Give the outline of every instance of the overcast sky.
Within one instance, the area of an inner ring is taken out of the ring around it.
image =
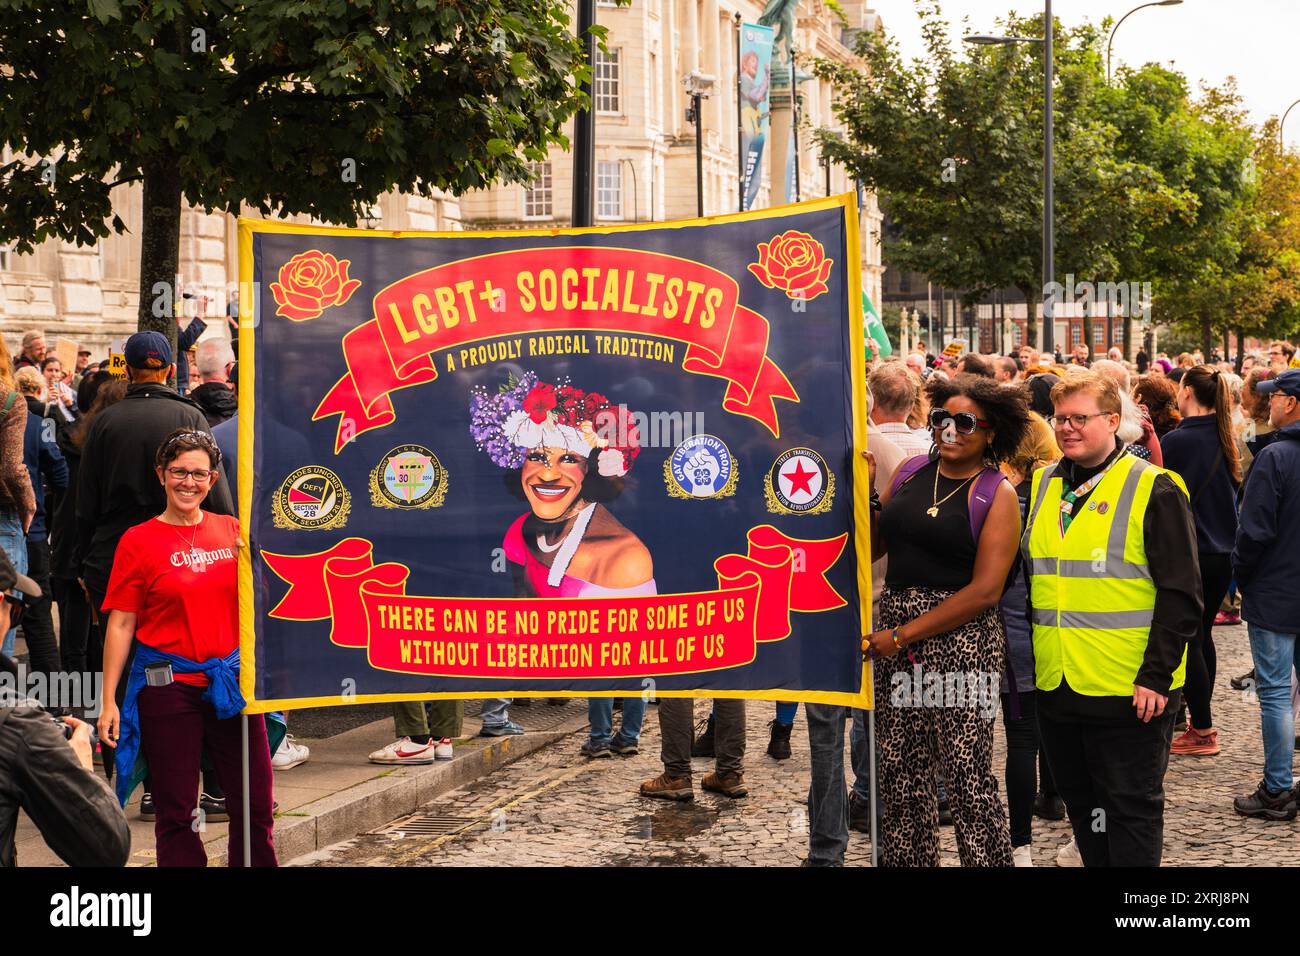
[[[1195,90],[1200,79],[1216,84],[1233,75],[1253,122],[1259,123],[1271,115],[1280,115],[1293,100],[1300,99],[1300,0],[1185,0],[1180,6],[1147,8],[1129,17],[1115,35],[1112,50],[1112,67],[1156,61],[1186,74]],[[1011,10],[1023,16],[1043,12],[1043,0],[941,0],[943,14],[951,25],[955,45],[963,33],[993,33],[995,19]],[[873,8],[882,16],[886,32],[896,38],[905,57],[919,56],[923,50],[914,0],[874,0]],[[1117,20],[1142,0],[1053,0],[1053,12],[1059,23],[1069,26],[1085,21],[1098,23],[1108,15]],[[1300,109],[1297,105],[1287,120],[1284,137],[1293,148],[1300,149]]]

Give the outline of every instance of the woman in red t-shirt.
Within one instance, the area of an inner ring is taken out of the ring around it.
[[[128,529],[119,542],[102,611],[109,616],[104,651],[104,705],[98,722],[101,741],[116,747],[120,730],[125,756],[138,710],[139,746],[148,762],[154,804],[158,866],[205,866],[201,827],[194,827],[201,752],[206,746],[227,796],[231,835],[228,857],[231,866],[243,865],[242,743],[238,695],[228,693],[237,677],[238,617],[236,558],[240,543],[238,522],[232,517],[205,513],[200,506],[216,480],[221,454],[210,434],[181,428],[167,437],[156,455],[156,470],[168,503],[162,515]],[[271,766],[263,716],[249,716],[252,863],[259,866],[274,866]],[[115,701],[117,686],[134,637],[138,645],[121,714]],[[129,780],[133,768],[119,765],[118,772]],[[235,713],[221,719],[220,705]]]

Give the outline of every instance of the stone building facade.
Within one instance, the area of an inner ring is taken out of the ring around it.
[[[608,28],[607,54],[598,52],[595,65],[595,224],[600,225],[692,218],[697,215],[695,127],[685,117],[690,101],[682,79],[694,70],[714,77],[713,92],[702,102],[703,208],[705,216],[736,212],[739,206],[737,71],[737,12],[744,23],[756,23],[766,4],[757,0],[633,0],[626,6],[597,2],[597,22]],[[804,76],[815,56],[849,64],[858,62],[849,45],[860,30],[883,30],[882,19],[863,2],[801,0],[797,10],[795,44],[802,102],[799,152],[801,199],[851,191],[855,187],[841,167],[826,168],[811,135],[815,128],[841,129],[832,112],[834,92],[826,81]],[[506,185],[465,195],[460,202],[465,229],[567,227],[572,221],[572,156],[554,147],[547,162],[535,166],[539,177],[533,186]],[[873,195],[865,191],[861,214],[863,288],[875,303],[881,302],[881,214]],[[781,180],[770,171],[784,166],[785,140],[770,134],[763,158],[763,182],[753,208],[757,209],[787,201]],[[774,133],[781,102],[776,100],[773,113]]]
[[[610,224],[695,217],[696,213],[695,131],[684,115],[689,100],[681,79],[693,70],[714,76],[714,91],[702,104],[705,215],[734,212],[738,208],[736,14],[745,22],[756,22],[765,5],[757,0],[635,0],[623,7],[597,0],[597,22],[609,28],[608,55],[598,55],[596,67],[596,222]],[[0,332],[13,353],[27,329],[43,330],[49,348],[61,337],[89,346],[96,359],[107,356],[109,344],[134,332],[138,305],[142,186],[137,183],[116,187],[113,207],[128,229],[87,248],[50,239],[26,256],[0,246]],[[567,226],[571,217],[572,156],[554,147],[537,184],[502,186],[457,197],[439,194],[431,200],[394,193],[383,197],[363,223],[375,229],[443,230]],[[230,291],[237,287],[236,217],[185,207],[182,214],[179,277],[181,289],[209,294],[207,337],[229,335],[221,318]],[[878,16],[861,0],[801,0],[797,10],[795,44],[799,63],[809,64],[813,56],[854,63],[850,45],[856,31],[884,29]],[[843,169],[824,165],[811,136],[813,128],[836,128],[830,85],[801,71],[800,199],[853,190]],[[861,212],[863,288],[877,304],[881,302],[881,214],[872,194],[865,192]],[[770,156],[785,156],[783,139],[769,135],[762,184],[754,209],[786,201],[782,182],[772,183]],[[183,326],[196,311],[195,300],[179,300]]]

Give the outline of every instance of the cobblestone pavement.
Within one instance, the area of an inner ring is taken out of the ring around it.
[[[588,761],[577,753],[584,735],[575,735],[439,799],[422,810],[441,818],[432,822],[433,833],[365,834],[298,860],[301,865],[513,866],[518,865],[797,865],[806,854],[807,820],[804,804],[810,769],[806,727],[801,713],[795,724],[792,759],[778,763],[765,755],[772,704],[751,701],[747,708],[749,732],[745,775],[751,796],[735,801],[699,790],[699,782],[712,761],[695,760],[696,799],[682,804],[645,799],[636,794],[638,783],[659,773],[657,708],[649,707],[640,755]],[[1172,757],[1166,781],[1165,865],[1300,865],[1300,822],[1266,823],[1237,817],[1231,806],[1232,796],[1252,790],[1263,772],[1257,703],[1247,695],[1229,690],[1228,679],[1251,668],[1245,627],[1215,629],[1219,653],[1215,712],[1223,752],[1215,758]],[[1057,848],[1068,840],[1067,824],[1035,820],[1034,864],[1052,866]],[[870,865],[869,839],[852,832],[846,864]],[[941,831],[944,865],[959,865],[951,827]],[[995,764],[1001,781],[1004,744],[1000,728]],[[697,717],[707,713],[708,701],[696,701]]]

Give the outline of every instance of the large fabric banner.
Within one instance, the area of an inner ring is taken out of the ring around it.
[[[251,545],[240,556],[242,687],[251,712],[386,700],[489,696],[713,696],[870,705],[860,648],[870,609],[864,369],[856,204],[850,195],[756,213],[618,228],[480,233],[379,232],[240,219],[241,317],[238,488],[241,521]]]
[[[744,185],[743,210],[752,209],[762,182],[762,157],[769,127],[770,109],[771,66],[774,35],[774,28],[745,22],[741,27],[739,75],[740,79],[740,109],[742,173]]]

